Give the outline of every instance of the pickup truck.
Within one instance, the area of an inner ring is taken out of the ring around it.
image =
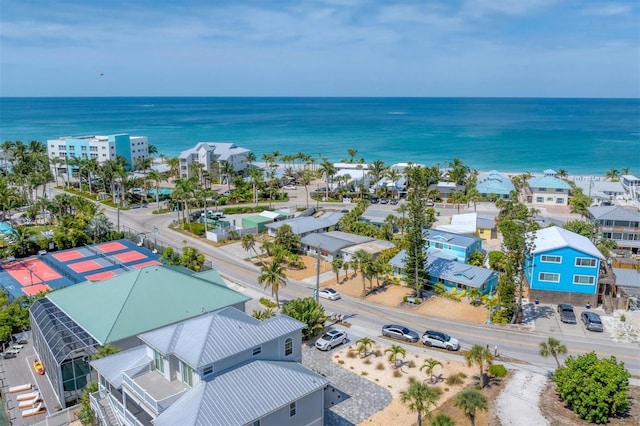
[[[571,324],[575,324],[577,323],[575,314],[572,305],[568,304],[559,304],[557,308],[560,318],[561,322]]]

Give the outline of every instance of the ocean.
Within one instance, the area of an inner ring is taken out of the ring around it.
[[[607,170],[628,168],[640,175],[640,99],[455,98],[216,98],[200,97],[88,98],[0,98],[0,140],[42,141],[67,136],[125,133],[145,136],[165,156],[174,156],[201,141],[231,142],[252,150],[260,161],[262,154],[278,151],[282,154],[304,153],[336,162],[348,158],[347,149],[357,149],[356,159],[362,158],[367,162],[379,159],[390,165],[397,162],[412,162],[430,166],[438,163],[442,166],[457,157],[473,169],[539,173],[546,169],[564,169],[571,175],[604,175]]]

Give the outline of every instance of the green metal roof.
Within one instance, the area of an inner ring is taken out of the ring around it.
[[[220,284],[215,283],[213,274],[209,273],[201,277],[161,266],[153,266],[130,271],[113,278],[97,282],[85,282],[49,293],[47,297],[63,311],[102,344],[112,342],[205,313],[246,302],[249,298]]]

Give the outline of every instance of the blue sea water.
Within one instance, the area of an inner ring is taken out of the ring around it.
[[[603,174],[611,168],[628,168],[640,175],[640,99],[440,98],[213,98],[147,97],[143,98],[0,98],[0,140],[45,141],[60,136],[125,133],[146,136],[164,155],[173,156],[201,141],[227,141],[251,149],[260,158],[262,154],[278,151],[282,154],[304,153],[337,161],[348,158],[347,149],[358,149],[357,157],[369,162],[379,158],[387,164],[410,161],[424,165],[443,164],[457,157],[474,169],[487,170],[540,172],[548,168],[567,170],[571,174]]]

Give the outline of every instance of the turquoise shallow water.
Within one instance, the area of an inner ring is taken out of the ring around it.
[[[129,133],[146,136],[164,155],[173,156],[200,141],[229,141],[252,150],[259,156],[276,150],[285,155],[300,152],[337,161],[347,158],[347,149],[356,148],[360,157],[369,162],[379,158],[387,164],[410,161],[428,165],[443,164],[457,156],[471,167],[480,170],[522,171],[539,172],[548,168],[564,168],[571,174],[603,174],[611,168],[628,168],[640,174],[640,99],[520,99],[450,98],[0,98],[0,140],[44,141],[66,135]]]

